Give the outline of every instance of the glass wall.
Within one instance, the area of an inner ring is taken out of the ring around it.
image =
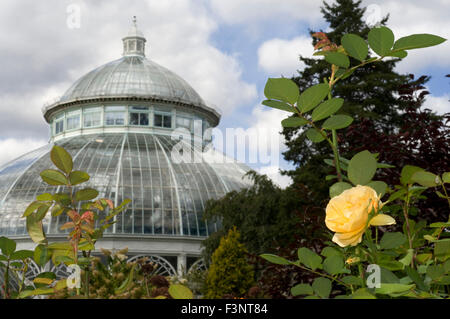
[[[81,116],[81,111],[79,110],[75,111],[67,112],[66,115],[66,130],[71,130],[78,129],[80,128],[81,120],[80,122]]]
[[[126,107],[124,106],[106,106],[105,109],[105,125],[110,126],[121,126],[125,125],[126,113]]]
[[[179,128],[185,128],[196,135],[201,136],[210,125],[206,120],[192,114],[180,112],[176,113],[168,108],[148,106],[88,106],[59,113],[51,121],[52,135],[56,136],[66,131],[72,131],[82,128],[95,128],[105,126],[123,126],[146,127],[153,127],[166,129]]]
[[[62,133],[64,130],[64,113],[60,113],[55,117],[54,124],[54,134],[56,135]]]
[[[156,127],[171,128],[172,126],[172,118],[171,114],[167,113],[157,112],[155,112],[154,117],[154,126]]]
[[[214,164],[204,161],[196,163],[176,163],[171,160],[170,152],[177,142],[166,136],[138,133],[108,133],[76,136],[61,140],[58,144],[64,147],[74,158],[74,170],[86,171],[91,177],[87,184],[79,187],[92,187],[98,190],[101,198],[109,198],[118,204],[127,198],[133,199],[125,211],[117,216],[115,225],[106,232],[120,234],[149,234],[173,236],[181,235],[190,236],[206,236],[217,230],[216,224],[210,221],[205,221],[202,215],[207,200],[224,196],[229,191],[239,189],[250,185],[242,177],[247,169],[232,163],[220,163]],[[43,170],[52,167],[49,155],[51,144],[0,168],[0,236],[27,235],[25,220],[22,216],[25,209],[38,195],[47,192],[66,192],[63,187],[58,188],[45,184],[38,174]],[[43,221],[45,231],[49,234],[65,234],[59,228],[69,220],[65,214],[52,218],[49,213]],[[100,212],[99,219],[105,218],[106,211]]]
[[[148,126],[149,124],[149,111],[148,107],[143,107],[133,106],[129,108],[129,115],[130,113],[129,119],[129,123],[130,125],[141,126]]]
[[[84,108],[83,111],[83,122],[84,120],[83,126],[88,128],[89,127],[96,127],[101,126],[102,122],[102,107],[92,107],[88,108]]]

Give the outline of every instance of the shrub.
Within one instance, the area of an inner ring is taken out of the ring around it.
[[[242,243],[239,242],[240,233],[234,228],[229,230],[228,235],[222,238],[219,246],[214,253],[212,257],[212,262],[208,272],[206,281],[207,287],[207,292],[205,297],[210,299],[217,298],[222,298],[227,295],[231,295],[234,297],[241,297],[245,296],[247,292],[254,282],[254,272],[246,257],[247,251]]]

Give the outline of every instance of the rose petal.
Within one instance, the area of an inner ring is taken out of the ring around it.
[[[365,227],[364,227],[352,232],[340,233],[336,233],[333,237],[332,241],[342,247],[345,247],[349,245],[354,246],[358,244],[362,241],[362,237],[364,233],[365,229]]]
[[[370,220],[369,225],[374,226],[382,226],[395,224],[396,222],[391,216],[383,214],[378,214]]]

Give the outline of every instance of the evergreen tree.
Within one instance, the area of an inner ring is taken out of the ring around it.
[[[253,186],[239,191],[234,191],[227,194],[221,199],[208,201],[203,216],[208,220],[219,220],[222,227],[202,242],[204,248],[203,253],[204,260],[209,261],[213,253],[219,245],[221,238],[226,235],[229,230],[235,227],[239,230],[242,242],[250,254],[258,255],[262,253],[274,253],[277,247],[286,247],[297,238],[310,238],[311,243],[315,238],[322,238],[323,232],[317,225],[321,223],[322,212],[313,208],[311,199],[302,192],[295,192],[289,188],[283,190],[272,182],[266,175],[260,175],[252,171],[247,174],[254,182]],[[306,207],[310,207],[307,214],[304,213]]]
[[[414,83],[408,76],[399,74],[394,71],[395,64],[400,60],[393,59],[389,61],[369,64],[358,69],[349,77],[338,82],[334,87],[333,96],[344,98],[345,102],[339,113],[345,113],[351,115],[355,120],[355,125],[364,119],[370,119],[377,129],[387,134],[394,132],[401,124],[400,112],[405,109],[406,103],[396,98],[395,94],[401,85]],[[312,144],[298,128],[284,128],[283,132],[288,149],[283,155],[286,160],[292,162],[297,166],[295,170],[282,172],[293,178],[294,184],[306,184],[318,201],[327,199],[329,185],[323,182],[326,175],[330,173],[329,167],[323,164],[323,159],[329,158],[330,151],[326,143]],[[326,33],[331,42],[340,45],[342,36],[347,33],[354,33],[366,39],[370,30],[363,20],[365,9],[361,7],[361,1],[349,0],[337,0],[333,5],[324,2],[321,11],[331,30]],[[306,66],[293,80],[297,83],[301,91],[321,82],[331,74],[330,64],[323,59],[315,59],[300,57],[300,59]],[[380,21],[380,25],[385,25],[388,19],[388,15]],[[316,44],[317,40],[313,38],[312,45]],[[311,36],[316,32],[310,30]]]
[[[244,245],[239,242],[240,233],[234,228],[229,230],[228,235],[222,238],[219,246],[214,253],[212,257],[212,262],[208,272],[206,281],[207,289],[206,298],[211,299],[223,298],[226,296],[241,297],[245,296],[254,283],[254,272],[251,265],[247,261],[246,257],[247,251]]]

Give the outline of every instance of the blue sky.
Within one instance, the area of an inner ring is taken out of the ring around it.
[[[28,0],[1,0],[0,5],[0,64],[0,160],[1,164],[48,142],[48,129],[40,110],[44,103],[61,95],[77,79],[92,69],[120,57],[122,52],[121,38],[127,33],[133,15],[138,15],[138,25],[148,39],[147,57],[185,78],[200,94],[204,99],[218,105],[223,111],[221,130],[228,127],[257,128],[270,128],[275,132],[281,130],[280,122],[287,114],[261,106],[264,86],[268,77],[290,76],[303,67],[298,60],[298,54],[309,56],[312,52],[308,30],[328,29],[319,11],[322,1],[292,0],[135,0],[97,1],[55,0],[38,1]],[[450,38],[450,2],[445,0],[375,1],[362,1],[369,8],[367,18],[390,13],[389,26],[398,38],[414,33],[431,33]],[[427,106],[439,112],[450,111],[449,98],[450,79],[443,77],[450,72],[450,45],[448,41],[438,47],[413,51],[397,68],[398,72],[431,75],[433,79],[427,84],[431,94],[427,99]],[[80,28],[71,29],[67,27],[69,5],[80,6]],[[290,181],[277,175],[278,165],[266,165],[262,170],[284,186]],[[279,155],[280,168],[290,167]],[[251,165],[257,168],[262,165]]]

